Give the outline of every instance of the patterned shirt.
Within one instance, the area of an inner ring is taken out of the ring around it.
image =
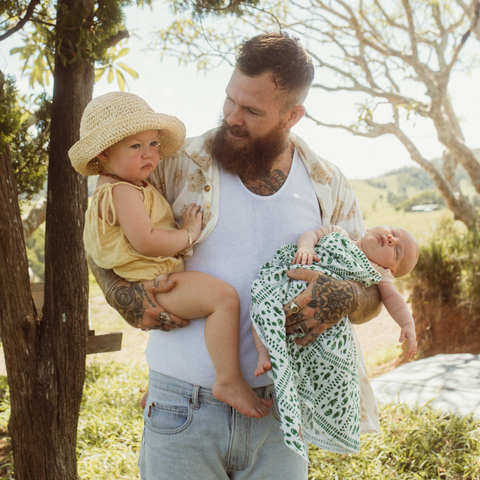
[[[187,139],[176,155],[161,161],[156,171],[152,173],[148,179],[170,203],[176,220],[180,220],[188,205],[195,203],[202,206],[203,218],[202,233],[195,243],[202,243],[214,229],[218,220],[219,202],[219,173],[218,166],[205,149],[205,143],[208,137],[213,134],[213,129],[200,136]],[[346,230],[351,240],[355,241],[364,236],[365,230],[360,210],[353,191],[345,177],[336,166],[316,155],[303,140],[294,134],[289,135],[307,169],[318,199],[323,225],[339,225]]]

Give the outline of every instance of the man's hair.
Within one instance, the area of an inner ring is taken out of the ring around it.
[[[269,72],[272,80],[283,97],[283,108],[287,109],[298,104],[303,104],[314,77],[314,68],[311,58],[297,38],[290,37],[284,32],[278,33],[265,33],[254,37],[244,42],[240,48],[236,63],[236,67],[245,75],[253,77]]]

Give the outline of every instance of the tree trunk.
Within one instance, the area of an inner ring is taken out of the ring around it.
[[[39,353],[38,344],[40,327],[39,320],[30,291],[27,258],[23,230],[18,202],[16,184],[8,148],[0,157],[0,199],[2,207],[0,211],[0,242],[2,247],[0,251],[0,321],[11,400],[11,411],[10,432],[14,446],[14,456],[15,466],[21,470],[22,464],[32,464],[38,468],[42,465],[40,447],[44,442],[41,429],[35,427],[43,412],[32,400],[36,389],[42,387],[36,377],[36,364]],[[21,477],[16,471],[16,478],[35,478],[33,470],[31,476]],[[25,444],[25,449],[16,448],[20,444]],[[22,458],[21,449],[27,455]]]
[[[78,140],[81,115],[93,92],[94,70],[89,63],[78,60],[64,65],[57,54],[55,61],[54,87],[49,161],[45,253],[45,296],[41,322],[36,326],[33,302],[27,304],[28,280],[27,264],[24,263],[20,297],[10,293],[10,302],[23,300],[15,318],[17,331],[13,339],[7,331],[6,346],[7,369],[11,391],[12,409],[10,427],[14,456],[15,476],[16,480],[73,480],[77,479],[76,460],[76,440],[78,420],[84,380],[88,318],[88,272],[82,237],[88,197],[87,180],[76,173],[69,161],[67,150]],[[19,215],[15,224],[22,239],[17,242],[24,248],[22,224]],[[57,6],[59,12],[70,7],[60,0]],[[12,280],[9,286],[10,292],[14,285]],[[21,264],[15,262],[12,269]]]

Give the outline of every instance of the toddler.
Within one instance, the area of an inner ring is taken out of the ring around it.
[[[169,275],[175,286],[168,292],[156,295],[156,300],[167,311],[188,320],[207,317],[205,328],[205,340],[216,374],[213,392],[216,398],[230,405],[246,416],[260,418],[268,415],[272,400],[260,399],[246,382],[241,373],[239,363],[239,316],[240,306],[237,293],[230,285],[205,273],[192,271],[184,272],[182,254],[190,249],[201,233],[202,216],[199,206],[192,204],[186,208],[181,228],[177,227],[169,204],[146,179],[156,168],[160,159],[173,155],[181,146],[185,138],[185,126],[177,118],[155,112],[138,96],[123,92],[114,92],[93,99],[87,106],[81,120],[80,139],[70,150],[69,155],[73,166],[81,175],[99,175],[96,188],[86,215],[84,241],[87,252],[100,267],[110,269],[128,281],[137,281]]]
[[[289,303],[307,287],[306,282],[293,281],[286,274],[292,268],[308,268],[336,278],[357,281],[367,286],[377,284],[386,308],[401,328],[400,341],[407,339],[409,356],[416,353],[416,343],[414,322],[403,298],[393,287],[393,278],[405,275],[412,270],[418,259],[418,246],[413,236],[403,229],[381,226],[370,229],[357,243],[351,242],[342,228],[335,226],[323,226],[317,230],[304,233],[295,245],[286,245],[278,250],[273,260],[260,269],[258,279],[252,282],[252,303],[250,311],[255,332],[254,337],[259,354],[256,375],[260,375],[270,370],[274,380],[282,421],[285,443],[307,459],[304,439],[322,448],[339,453],[355,453],[359,451],[360,426],[369,423],[363,431],[378,430],[378,412],[375,405],[363,406],[361,390],[370,387],[367,377],[357,378],[357,356],[359,352],[347,317],[326,330],[313,344],[303,347],[296,343],[308,331],[302,324],[297,330],[298,334],[286,336],[283,305]],[[367,409],[375,413],[376,419],[368,419]]]

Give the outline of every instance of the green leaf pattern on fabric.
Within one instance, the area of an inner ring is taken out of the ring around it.
[[[309,461],[305,441],[330,451],[340,453],[358,453],[360,444],[360,391],[357,366],[357,354],[348,317],[344,318],[321,335],[312,345],[304,347],[295,344],[295,339],[303,335],[286,335],[283,306],[304,291],[307,286],[307,282],[290,280],[286,273],[291,269],[304,268],[322,272],[334,278],[358,281],[368,287],[379,282],[382,277],[370,264],[363,252],[352,242],[336,231],[320,239],[315,249],[320,261],[310,266],[291,265],[298,246],[292,244],[283,246],[276,253],[273,260],[261,267],[258,277],[252,284],[252,301],[250,313],[255,330],[269,351],[272,363],[271,375],[274,381],[281,419],[281,425],[286,445]]]

